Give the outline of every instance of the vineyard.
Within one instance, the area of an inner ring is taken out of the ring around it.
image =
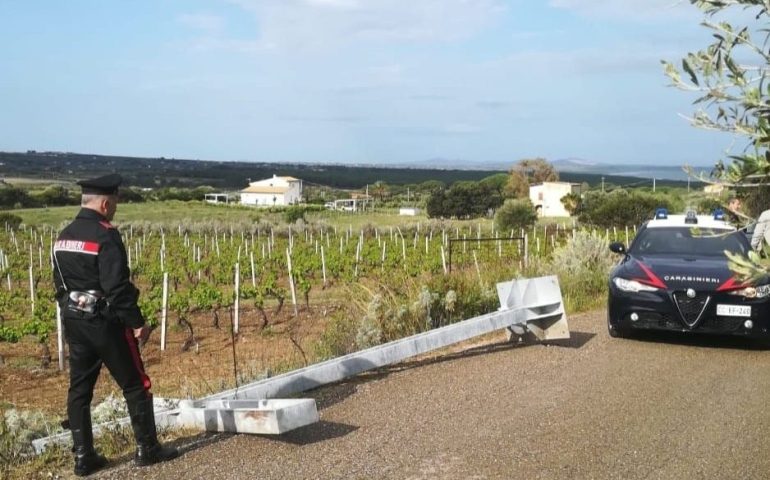
[[[174,380],[158,386],[168,396],[197,395],[286,369],[293,368],[473,316],[497,308],[494,282],[536,272],[540,264],[577,232],[572,225],[557,224],[501,233],[481,223],[425,221],[408,225],[356,228],[324,224],[275,225],[245,221],[162,223],[135,222],[119,224],[134,282],[141,289],[140,308],[154,330],[144,354],[149,363],[165,372],[174,367]],[[58,373],[57,312],[53,296],[54,263],[51,252],[58,230],[48,226],[34,228],[22,226],[17,231],[6,226],[0,234],[0,359],[8,366],[41,367],[49,377],[67,377]],[[623,240],[634,234],[627,229],[595,233],[602,237]],[[240,372],[228,374],[235,360],[243,366]],[[184,370],[178,366],[193,361]]]

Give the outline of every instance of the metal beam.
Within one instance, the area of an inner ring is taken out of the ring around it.
[[[516,325],[524,326],[539,338],[550,340],[569,337],[557,276],[548,276],[501,283],[497,285],[501,306],[499,311],[483,315],[440,328],[347,355],[206,397],[204,401],[222,399],[264,399],[290,395],[342,380],[358,373],[392,364],[420,354],[451,345],[484,334]]]
[[[156,423],[160,426],[184,425],[194,421],[197,425],[207,425],[206,420],[198,422],[197,413],[191,414],[191,410],[210,410],[211,401],[258,400],[293,394],[336,382],[365,371],[399,362],[411,357],[473,338],[496,330],[505,329],[520,335],[530,335],[540,340],[570,338],[557,276],[530,278],[496,284],[501,307],[497,311],[351,354],[209,396],[197,401],[179,401],[165,400],[164,408],[156,404]],[[35,452],[40,453],[53,443],[66,445],[70,440],[69,432],[32,441]],[[221,417],[216,419],[217,425],[228,423],[232,424],[233,414],[208,413],[208,418]],[[122,419],[107,425],[128,424],[128,419]],[[106,425],[94,426],[95,434]]]

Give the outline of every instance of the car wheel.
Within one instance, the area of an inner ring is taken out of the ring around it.
[[[621,328],[613,324],[608,320],[608,332],[611,338],[628,338],[630,335],[629,329]]]

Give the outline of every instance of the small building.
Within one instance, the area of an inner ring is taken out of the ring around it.
[[[570,216],[569,212],[565,208],[561,201],[563,197],[571,193],[581,193],[581,184],[564,182],[544,182],[544,183],[530,186],[529,191],[529,197],[537,212],[539,217],[557,217]]]
[[[207,193],[204,198],[205,202],[214,204],[223,203],[227,204],[232,203],[233,199],[231,195],[227,193]]]
[[[333,209],[340,211],[356,212],[364,208],[367,204],[369,200],[364,198],[350,198],[348,199],[340,199],[334,200],[333,205]]]
[[[399,210],[399,215],[404,216],[415,216],[419,213],[419,209],[418,208],[410,207],[401,207]]]
[[[714,183],[716,184],[711,184],[704,186],[704,193],[714,196],[719,196],[723,193],[725,189],[725,185],[720,183]]]
[[[302,202],[302,180],[292,177],[275,175],[271,178],[249,183],[249,186],[240,192],[240,203],[244,205],[267,206],[279,206],[296,204]]]

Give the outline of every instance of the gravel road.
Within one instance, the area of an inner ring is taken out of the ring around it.
[[[609,479],[770,479],[770,409],[766,406],[770,385],[770,351],[742,340],[659,336],[632,340],[610,339],[606,330],[603,310],[569,317],[572,340],[553,345],[514,345],[506,343],[502,334],[487,337],[483,343],[465,346],[465,350],[409,363],[310,393],[319,401],[321,423],[278,437],[218,434],[182,443],[183,455],[174,461],[141,470],[125,462],[101,474],[100,478],[185,479],[335,479],[368,478],[417,479]]]

